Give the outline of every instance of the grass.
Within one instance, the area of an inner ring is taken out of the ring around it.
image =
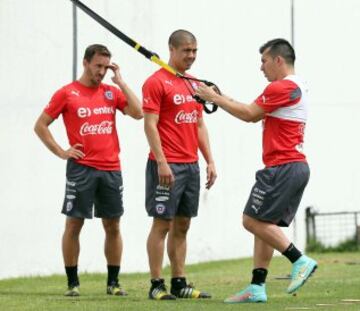
[[[247,285],[250,277],[251,265],[251,259],[227,260],[187,266],[187,278],[191,281],[195,281],[197,286],[213,294],[213,298],[208,300],[152,301],[146,298],[149,284],[148,274],[121,274],[121,282],[129,293],[128,297],[113,297],[105,294],[105,274],[81,274],[81,296],[76,298],[63,297],[63,293],[65,289],[65,276],[59,275],[44,277],[19,278],[0,280],[0,311],[38,311],[49,310],[53,311],[74,310],[94,311],[149,310],[164,311],[239,310],[342,310],[360,310],[360,259],[359,253],[328,253],[326,254],[311,254],[319,263],[319,269],[306,285],[300,289],[296,296],[286,294],[285,290],[289,281],[284,278],[290,270],[290,265],[287,260],[281,257],[274,258],[269,274],[267,284],[268,304],[227,305],[222,302],[224,298]],[[169,277],[169,270],[165,268],[165,277],[168,283]],[[359,301],[347,302],[343,299],[355,299]]]

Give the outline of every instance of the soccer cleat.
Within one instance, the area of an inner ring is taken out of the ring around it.
[[[265,284],[260,285],[254,284],[250,284],[248,287],[243,290],[224,300],[224,302],[229,304],[242,303],[262,303],[267,302],[267,298]]]
[[[205,292],[195,289],[192,283],[188,283],[185,287],[179,289],[171,288],[171,293],[178,298],[191,298],[195,299],[200,298],[211,298],[211,295]]]
[[[64,294],[64,296],[73,297],[80,296],[79,286],[77,285],[73,286],[69,286],[67,290]]]
[[[315,271],[317,267],[317,262],[311,258],[307,257],[306,255],[302,255],[298,260],[293,263],[291,275],[291,280],[290,284],[287,289],[287,293],[291,294],[298,290],[307,280]]]
[[[173,295],[168,293],[163,279],[160,279],[156,286],[152,286],[150,289],[149,294],[149,299],[158,300],[174,300],[177,298]]]
[[[113,283],[115,284],[108,285],[107,288],[107,294],[109,295],[122,296],[126,296],[129,294],[123,289],[122,289],[119,283]]]

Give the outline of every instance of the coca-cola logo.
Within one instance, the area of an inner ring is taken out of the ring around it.
[[[90,124],[87,122],[86,122],[81,126],[80,131],[80,135],[84,136],[87,135],[102,135],[111,134],[113,129],[113,122],[111,121],[102,121],[101,123],[95,124]]]
[[[175,123],[179,124],[188,123],[197,123],[198,119],[198,111],[196,110],[191,111],[193,112],[186,112],[183,110],[182,110],[178,112],[175,118]]]

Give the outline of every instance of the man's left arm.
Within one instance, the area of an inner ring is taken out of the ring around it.
[[[112,77],[112,81],[117,85],[118,85],[121,90],[124,94],[126,98],[128,104],[124,109],[124,113],[130,116],[135,119],[141,119],[143,118],[143,114],[140,101],[133,91],[131,89],[125,82],[122,77],[120,73],[120,70],[118,65],[114,63],[113,63],[108,67],[114,72],[114,76]]]
[[[217,175],[214,160],[211,151],[209,139],[207,129],[205,124],[203,120],[203,118],[199,118],[198,123],[198,134],[199,148],[204,158],[207,163],[207,176],[206,189],[210,189],[214,183],[217,177]]]

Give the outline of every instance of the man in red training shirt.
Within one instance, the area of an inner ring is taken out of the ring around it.
[[[274,39],[264,44],[260,49],[262,65],[261,69],[270,83],[259,97],[252,104],[247,105],[218,94],[209,87],[202,85],[197,89],[197,95],[206,100],[212,101],[237,118],[247,122],[263,121],[263,161],[266,167],[256,173],[256,182],[253,187],[243,215],[243,226],[254,235],[254,266],[251,283],[248,287],[225,300],[226,303],[267,302],[265,283],[269,265],[275,249],[289,259],[292,265],[291,281],[287,289],[287,293],[293,293],[301,287],[317,267],[316,261],[302,254],[287,238],[280,227],[290,225],[296,213],[304,190],[308,182],[310,172],[303,149],[304,131],[307,118],[308,92],[306,85],[294,72],[295,53],[293,47],[285,39]]]
[[[79,296],[78,260],[80,251],[79,237],[85,218],[93,218],[93,205],[95,212],[95,217],[101,218],[105,232],[105,254],[107,262],[108,275],[107,284],[107,294],[121,296],[127,294],[120,286],[118,279],[122,250],[122,240],[120,232],[120,218],[124,212],[123,203],[123,183],[119,155],[120,149],[116,126],[116,110],[120,110],[124,114],[128,115],[135,119],[143,118],[140,101],[127,85],[120,74],[119,65],[110,62],[111,54],[107,47],[97,44],[87,47],[83,61],[84,70],[80,79],[64,86],[55,93],[35,124],[35,132],[50,151],[62,159],[67,160],[66,179],[66,191],[62,211],[67,216],[62,242],[63,257],[68,281],[68,288],[64,295],[69,296]],[[69,142],[70,148],[64,150],[54,139],[49,129],[50,124],[62,114]],[[114,74],[112,80],[118,87],[105,84],[101,82],[109,68]]]
[[[209,294],[198,290],[186,282],[185,273],[186,238],[192,217],[197,216],[199,199],[200,183],[200,173],[198,161],[199,148],[207,164],[207,188],[211,188],[216,178],[216,171],[210,148],[207,130],[202,116],[203,106],[195,101],[193,94],[198,83],[177,77],[164,69],[160,69],[147,79],[143,87],[143,106],[145,125],[145,132],[151,149],[146,170],[146,209],[149,216],[153,217],[152,227],[147,240],[147,247],[151,278],[151,285],[148,298],[158,300],[173,300],[177,298],[210,298]],[[177,71],[185,75],[187,70],[191,67],[196,58],[197,48],[197,41],[193,34],[184,30],[177,30],[169,37],[169,46],[170,54],[169,65]],[[171,265],[171,293],[167,292],[164,280],[161,276],[165,239],[167,235],[167,250]]]

